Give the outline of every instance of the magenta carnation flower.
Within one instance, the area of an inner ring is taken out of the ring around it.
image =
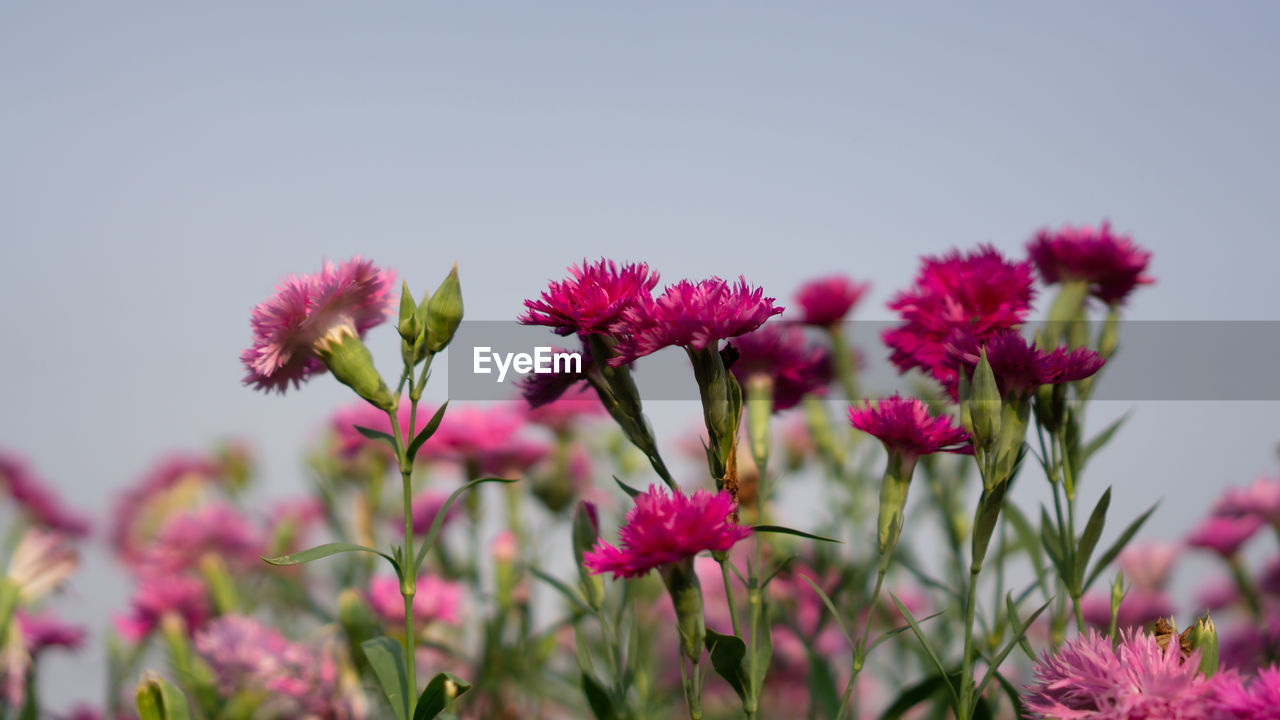
[[[1091,630],[1044,655],[1034,668],[1035,679],[1024,699],[1025,706],[1035,719],[1062,720],[1214,720],[1215,716],[1211,703],[1216,685],[1199,673],[1199,651],[1184,660],[1176,642],[1170,644],[1167,651],[1160,648],[1154,636],[1129,632],[1121,633],[1119,644],[1113,652],[1111,639]]]
[[[547,428],[558,434],[567,432],[582,421],[605,416],[606,410],[595,393],[589,392],[589,388],[584,384],[571,394],[564,394],[549,402],[536,404],[531,399],[525,411],[525,417],[530,422]],[[526,377],[547,377],[546,373]]]
[[[413,498],[411,506],[411,514],[413,531],[415,535],[426,535],[437,517],[444,508],[448,495],[444,493],[427,490],[419,493]],[[442,522],[442,528],[458,515],[460,504],[456,503],[449,508]],[[403,522],[401,518],[396,518],[392,521],[399,526]]]
[[[243,382],[260,390],[284,392],[291,384],[296,388],[311,376],[326,371],[326,366],[317,353],[317,347],[326,347],[348,336],[363,337],[365,333],[385,320],[393,299],[391,292],[395,274],[357,256],[337,266],[327,262],[318,274],[288,277],[278,286],[276,295],[256,307],[252,314],[253,344],[240,355],[247,372]]]
[[[1248,681],[1237,673],[1223,673],[1216,683],[1216,694],[1214,703],[1221,712],[1220,720],[1276,720],[1280,715],[1280,667],[1274,665],[1260,669],[1255,677]]]
[[[582,364],[581,372],[530,373],[518,381],[517,385],[531,412],[530,419],[534,419],[535,411],[554,403],[572,390],[580,394],[588,389],[587,374],[594,366],[594,358],[585,342],[579,352]],[[562,348],[552,347],[552,352],[556,354],[570,352]],[[590,402],[584,398],[582,402]]]
[[[1046,284],[1080,281],[1087,282],[1091,294],[1109,305],[1121,304],[1138,285],[1154,283],[1154,279],[1144,274],[1152,254],[1134,244],[1130,237],[1112,234],[1109,223],[1104,221],[1099,228],[1065,226],[1057,232],[1042,229],[1028,245],[1028,253]]]
[[[1233,556],[1263,525],[1263,520],[1256,516],[1227,517],[1227,516],[1212,515],[1204,520],[1186,539],[1187,545],[1213,551],[1225,557]]]
[[[925,257],[913,288],[898,294],[889,304],[889,308],[899,313],[903,321],[901,325],[886,331],[882,337],[892,351],[891,360],[903,373],[915,367],[930,374],[946,387],[953,387],[956,381],[956,369],[949,362],[945,344],[956,330],[968,331],[981,345],[991,334],[1022,324],[1034,295],[1031,265],[1025,262],[1014,263],[1007,260],[994,248],[984,245],[976,251],[963,255],[955,250],[942,257]]]
[[[825,348],[807,343],[803,330],[794,326],[784,327],[770,324],[734,339],[732,343],[740,355],[730,368],[744,389],[753,376],[761,376],[768,379],[772,388],[774,411],[780,411],[794,407],[806,395],[823,393],[832,378],[830,358]]]
[[[88,534],[89,525],[86,519],[64,507],[58,498],[41,479],[37,478],[17,456],[0,451],[0,488],[4,488],[15,502],[33,522],[48,529],[57,531],[76,537],[83,537]]]
[[[770,317],[783,312],[784,308],[775,306],[773,298],[763,296],[763,289],[750,287],[742,276],[734,285],[714,277],[697,283],[684,280],[667,287],[661,296],[655,299],[644,297],[625,311],[618,329],[621,335],[618,345],[618,357],[609,359],[611,365],[621,365],[669,346],[682,346],[693,350],[718,349],[719,341],[751,332],[762,325]]]
[[[569,266],[570,278],[559,282],[552,282],[539,300],[525,300],[526,312],[517,319],[521,324],[549,326],[562,336],[573,334],[612,334],[624,311],[637,302],[639,298],[649,299],[652,290],[658,282],[660,276],[644,263],[627,263],[619,267],[614,261],[602,259],[595,263]]]
[[[841,321],[859,301],[870,287],[869,283],[858,283],[844,275],[833,275],[811,280],[802,285],[796,294],[795,298],[801,309],[801,323],[821,327],[829,327]]]
[[[1009,329],[992,333],[982,342],[966,331],[957,330],[946,344],[951,366],[962,366],[970,378],[981,358],[981,350],[985,349],[1001,395],[1015,394],[1025,398],[1042,385],[1077,381],[1093,375],[1105,364],[1105,359],[1097,353],[1086,348],[1069,349],[1062,347],[1047,352],[1028,342],[1017,330]],[[947,388],[954,400],[957,396],[957,387],[954,383]]]
[[[849,410],[849,420],[852,426],[879,439],[890,454],[901,454],[904,459],[913,461],[920,456],[941,452],[971,452],[969,433],[956,425],[949,417],[931,415],[927,405],[918,398],[904,398],[896,395],[875,401],[867,400]]]
[[[611,572],[615,578],[633,578],[641,576],[658,567],[691,558],[704,551],[728,552],[736,542],[751,535],[752,529],[732,523],[729,518],[738,507],[727,490],[714,493],[702,489],[688,496],[677,489],[669,494],[656,486],[651,486],[647,491],[636,496],[634,507],[627,513],[624,524],[619,533],[620,548],[598,539],[594,548],[583,555],[583,564],[595,574]]]
[[[169,574],[154,574],[143,578],[131,601],[129,611],[114,618],[116,629],[125,640],[134,643],[139,643],[157,629],[164,618],[171,616],[183,621],[187,634],[193,633],[201,627],[210,614],[206,589],[203,583],[193,578]]]

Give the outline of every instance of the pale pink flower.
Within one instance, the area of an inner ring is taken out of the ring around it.
[[[420,628],[435,622],[456,626],[461,620],[461,609],[463,598],[463,588],[456,583],[431,575],[421,575],[416,582],[413,604],[415,624]],[[385,621],[401,628],[405,620],[404,598],[400,591],[399,579],[388,576],[380,576],[371,579],[367,595],[370,607]]]
[[[1121,629],[1142,627],[1154,622],[1158,619],[1170,617],[1176,610],[1169,595],[1161,589],[1135,586],[1128,589],[1117,611],[1117,627]],[[1091,593],[1082,598],[1081,605],[1082,614],[1086,622],[1096,628],[1104,630],[1109,627],[1111,599],[1109,593]]]
[[[655,485],[634,498],[634,506],[627,514],[620,532],[620,547],[613,546],[600,539],[592,550],[584,554],[584,565],[595,574],[610,572],[617,578],[636,578],[657,567],[691,558],[704,551],[728,552],[733,545],[751,534],[751,528],[735,524],[728,519],[736,509],[736,504],[729,493],[700,490],[688,496],[677,489],[668,493]]]
[[[722,279],[714,277],[697,283],[684,280],[667,287],[657,299],[642,297],[623,312],[623,321],[617,331],[621,336],[617,345],[618,356],[610,359],[610,365],[622,365],[670,346],[679,346],[698,351],[708,349],[717,350],[720,341],[750,332],[761,326],[770,317],[783,312],[784,308],[774,305],[774,298],[764,296],[762,289],[750,287],[742,276],[732,285]]]
[[[529,422],[543,426],[557,433],[565,433],[583,422],[602,417],[607,414],[597,395],[584,384],[575,393],[558,395],[554,400],[536,404],[526,395],[528,405],[525,409],[525,417]],[[547,374],[534,374],[527,377],[547,377]],[[584,356],[584,363],[590,361]]]
[[[1255,516],[1229,517],[1214,515],[1207,518],[1187,537],[1186,542],[1189,546],[1211,550],[1225,557],[1229,557],[1235,554],[1245,542],[1251,538],[1263,524],[1262,518]]]
[[[115,615],[114,622],[116,629],[125,640],[134,643],[141,642],[157,629],[166,617],[172,617],[183,622],[186,633],[191,634],[202,626],[210,613],[206,588],[202,582],[189,576],[162,574],[143,577],[131,601],[129,612]]]
[[[841,321],[859,301],[870,287],[870,283],[859,283],[844,275],[832,275],[807,281],[796,292],[795,299],[801,310],[801,323],[821,327],[829,327]]]
[[[241,511],[224,502],[215,502],[195,510],[182,512],[170,516],[161,528],[154,543],[145,550],[140,561],[148,570],[159,572],[179,572],[186,568],[197,567],[205,555],[217,557],[240,572],[263,565],[260,559],[265,550],[265,540],[259,530],[244,517]]]
[[[4,488],[31,521],[50,530],[59,531],[75,537],[83,537],[88,534],[89,525],[85,518],[67,509],[46,482],[36,477],[18,456],[0,450],[0,488]]]
[[[1184,661],[1176,643],[1170,643],[1168,651],[1162,650],[1152,635],[1130,632],[1122,633],[1117,647],[1112,650],[1112,640],[1091,630],[1045,654],[1034,668],[1036,678],[1024,698],[1025,707],[1036,717],[1057,720],[1214,720],[1211,702],[1215,685],[1199,673],[1199,651]]]
[[[941,452],[972,452],[968,434],[948,417],[931,415],[927,405],[918,398],[904,398],[896,395],[875,401],[867,400],[849,410],[849,419],[852,426],[878,438],[890,454],[900,453],[904,460],[913,460],[921,456]]]
[[[1225,490],[1216,503],[1214,509],[1215,514],[1229,516],[1255,515],[1274,525],[1280,526],[1280,478],[1271,479],[1263,476],[1247,487],[1232,487]]]
[[[559,282],[552,282],[539,300],[526,300],[524,304],[527,310],[518,320],[521,324],[549,326],[562,336],[572,335],[612,334],[623,313],[640,298],[649,298],[660,277],[644,263],[629,263],[618,266],[614,261],[603,259],[589,264],[584,260],[581,266],[576,264],[569,267],[570,278]]]
[[[161,458],[151,467],[134,486],[121,495],[115,504],[110,535],[112,544],[120,558],[127,563],[136,562],[172,512],[190,507],[208,487],[224,483],[226,479],[221,466],[208,456],[194,454],[175,454]]]
[[[347,336],[363,337],[368,330],[384,322],[393,299],[391,292],[394,276],[392,271],[380,269],[370,261],[357,257],[336,266],[327,261],[319,273],[302,276],[289,276],[278,286],[276,294],[269,300],[258,305],[252,312],[253,344],[240,355],[246,371],[244,383],[260,390],[283,392],[292,384],[296,388],[311,376],[326,371],[326,366],[317,353],[317,346],[338,341]]]
[[[1091,294],[1109,305],[1121,304],[1138,285],[1154,283],[1154,279],[1144,274],[1152,254],[1134,244],[1129,236],[1113,234],[1108,222],[1104,221],[1099,228],[1065,226],[1057,232],[1042,229],[1028,245],[1028,252],[1046,284],[1080,281],[1088,283]]]
[[[79,566],[79,555],[66,536],[61,533],[47,530],[37,527],[29,527],[20,538],[10,559],[5,578],[17,586],[20,600],[24,605],[38,602],[58,589]]]
[[[1167,582],[1171,570],[1181,551],[1181,545],[1174,543],[1150,541],[1128,545],[1120,554],[1117,562],[1127,582],[1135,587],[1153,590],[1163,588]]]

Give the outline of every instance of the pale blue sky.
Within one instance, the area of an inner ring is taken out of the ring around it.
[[[298,447],[344,393],[326,378],[282,399],[242,389],[237,354],[248,342],[248,314],[282,276],[359,253],[395,268],[420,292],[459,260],[469,318],[499,321],[582,256],[646,259],[669,279],[741,274],[783,299],[807,276],[839,270],[876,283],[863,317],[886,318],[883,300],[910,281],[918,254],[989,241],[1015,254],[1038,227],[1109,219],[1155,253],[1157,284],[1136,297],[1131,316],[1150,319],[1280,319],[1274,287],[1280,158],[1276,3],[896,3],[872,8],[848,3],[218,3],[197,7],[158,3],[8,3],[0,7],[0,320],[5,329],[0,446],[19,449],[78,506],[99,509],[163,450],[203,447],[220,434],[256,437],[275,493],[301,487]],[[1095,482],[1117,484],[1113,514],[1134,515],[1149,497],[1167,497],[1153,535],[1173,538],[1193,521],[1221,486],[1273,470],[1280,406],[1273,403],[1144,403],[1114,453],[1093,466]],[[124,595],[99,564],[83,575],[66,607],[100,620]],[[372,339],[387,368],[396,357],[389,329]],[[96,649],[57,668],[97,671]],[[76,684],[73,697],[97,697],[93,682]],[[1096,416],[1115,415],[1129,405],[1108,403]]]

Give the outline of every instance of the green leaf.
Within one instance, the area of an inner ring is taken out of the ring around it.
[[[1011,596],[1007,594],[1006,598],[1009,614],[1009,623],[1013,636],[989,665],[986,674],[977,688],[976,696],[980,697],[996,672],[1011,651],[1024,637],[1027,630],[1034,622],[1048,607],[1052,600],[1043,604],[1029,617],[1025,623],[1019,624]]]
[[[1080,470],[1084,467],[1095,453],[1107,444],[1119,429],[1132,415],[1133,411],[1131,410],[1113,422],[1087,442],[1081,454],[1080,461]]]
[[[997,672],[995,678],[1004,690],[1011,703],[1014,713],[1014,717],[1020,718],[1027,717],[1027,715],[1017,688],[1010,683],[1003,675]]]
[[[1058,570],[1059,576],[1065,579],[1071,577],[1066,566],[1065,553],[1055,526],[1049,516],[1046,508],[1042,504],[1041,509],[1041,525],[1040,529],[1041,543],[1054,566]]]
[[[141,720],[190,720],[190,710],[187,698],[181,690],[167,680],[153,673],[146,673],[138,687],[136,697],[137,707]]]
[[[1083,580],[1086,567],[1100,537],[1103,529],[1111,497],[1111,487],[1108,487],[1099,500],[1088,520],[1078,542],[1072,589],[1075,594],[1079,594],[1081,590],[1080,586]]]
[[[413,715],[413,720],[431,720],[439,715],[453,699],[465,693],[471,688],[471,684],[449,673],[440,673],[433,677],[421,694],[417,702]],[[448,682],[453,684],[451,696],[447,691]]]
[[[813,540],[841,544],[840,540],[817,535],[803,531],[776,525],[757,525],[752,527],[755,532],[762,533],[766,533],[787,534]]]
[[[1044,576],[1044,559],[1039,550],[1041,546],[1038,538],[1025,515],[1014,503],[1009,503],[1004,508],[1004,515],[1013,527],[1020,542],[1026,549],[1037,578]]]
[[[762,694],[763,683],[771,665],[773,651],[771,625],[771,606],[759,589],[749,591],[749,597],[753,594],[759,599],[760,611],[760,622],[751,649],[752,657],[748,667],[751,691],[751,697],[760,698]]]
[[[529,570],[538,578],[545,582],[556,590],[570,602],[578,613],[589,614],[593,612],[573,591],[568,585],[535,566],[529,566]]]
[[[903,690],[886,709],[881,716],[881,720],[899,720],[905,715],[907,711],[928,700],[941,690],[945,684],[950,685],[947,677],[941,674],[934,674],[915,684]]]
[[[746,651],[745,643],[738,637],[731,635],[722,635],[707,627],[706,632],[705,645],[710,655],[713,667],[718,674],[727,681],[741,699],[745,700],[747,678],[742,667]]]
[[[449,402],[447,400],[434,414],[425,427],[417,435],[412,441],[407,450],[407,456],[411,459],[415,458],[418,451],[421,447],[437,430],[442,420]]]
[[[483,477],[471,481],[454,491],[445,502],[435,517],[425,539],[418,551],[414,564],[415,575],[424,562],[428,552],[433,545],[441,529],[450,509],[456,500],[467,491],[487,482],[497,482],[506,484],[515,483],[519,480],[495,477]]]
[[[616,476],[612,476],[615,482],[629,497],[633,498],[641,494],[641,491],[627,484]]]
[[[607,690],[589,674],[584,671],[581,675],[581,682],[583,691],[593,715],[598,720],[618,720],[618,715],[614,708],[612,700]]]
[[[806,575],[800,575],[801,578],[813,588],[831,614],[849,645],[851,649],[856,649],[856,644],[844,623],[838,610],[832,601],[824,591]]]
[[[943,675],[946,686],[953,700],[953,707],[959,707],[960,700],[955,688],[950,679],[946,678],[947,672],[940,659],[910,611],[891,591],[889,595],[899,610],[900,614],[906,619],[912,631],[939,673]]]
[[[1086,592],[1101,573],[1119,554],[1157,508],[1160,503],[1157,502],[1128,526],[1121,535],[1100,558],[1081,589]]]
[[[871,651],[884,642],[910,629],[911,625],[903,625],[887,631],[878,636],[874,642],[870,643],[865,652],[868,656]],[[932,614],[921,619],[917,622],[921,625],[946,613],[945,609]]]
[[[376,441],[384,442],[394,450],[396,449],[396,442],[392,435],[385,432],[358,425],[353,425],[354,429],[365,438]]]
[[[408,684],[406,671],[402,657],[402,647],[393,639],[385,635],[365,641],[361,646],[380,683],[386,697],[398,720],[406,720],[409,709]]]
[[[840,697],[831,673],[832,665],[829,658],[824,658],[806,644],[806,648],[809,665],[808,687],[815,704],[820,708],[819,717],[836,717],[839,709]]]
[[[351,552],[367,552],[379,555],[398,567],[394,558],[387,554],[378,550],[358,544],[342,542],[336,542],[321,545],[297,553],[271,558],[261,558],[266,562],[273,565],[281,566],[294,565],[309,562],[342,553]]]

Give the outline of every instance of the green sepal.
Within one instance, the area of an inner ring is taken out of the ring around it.
[[[980,496],[978,512],[975,517],[971,546],[972,554],[972,568],[980,568],[983,562],[1003,504],[1003,500],[1009,483],[1005,481],[997,484],[989,490],[985,489]]]
[[[326,338],[316,342],[315,347],[317,354],[337,380],[351,388],[361,397],[380,409],[390,412],[395,409],[397,401],[375,368],[373,358],[367,347],[360,338],[353,334],[345,334],[339,338],[331,340]]]
[[[413,720],[432,720],[445,710],[452,701],[472,688],[471,684],[449,673],[439,673],[431,679],[419,697],[413,715]]]
[[[426,330],[426,349],[435,354],[441,351],[449,344],[461,323],[464,311],[457,266],[456,262],[450,272],[429,300],[427,307]]]
[[[677,629],[681,640],[681,647],[687,658],[695,665],[700,661],[707,630],[705,624],[702,594],[698,578],[692,566],[692,558],[661,566],[660,573],[672,601],[676,616]]]
[[[361,646],[368,661],[380,683],[384,693],[398,720],[406,720],[409,714],[408,680],[400,644],[390,637],[381,636],[363,642]],[[411,637],[406,642],[414,642]]]

